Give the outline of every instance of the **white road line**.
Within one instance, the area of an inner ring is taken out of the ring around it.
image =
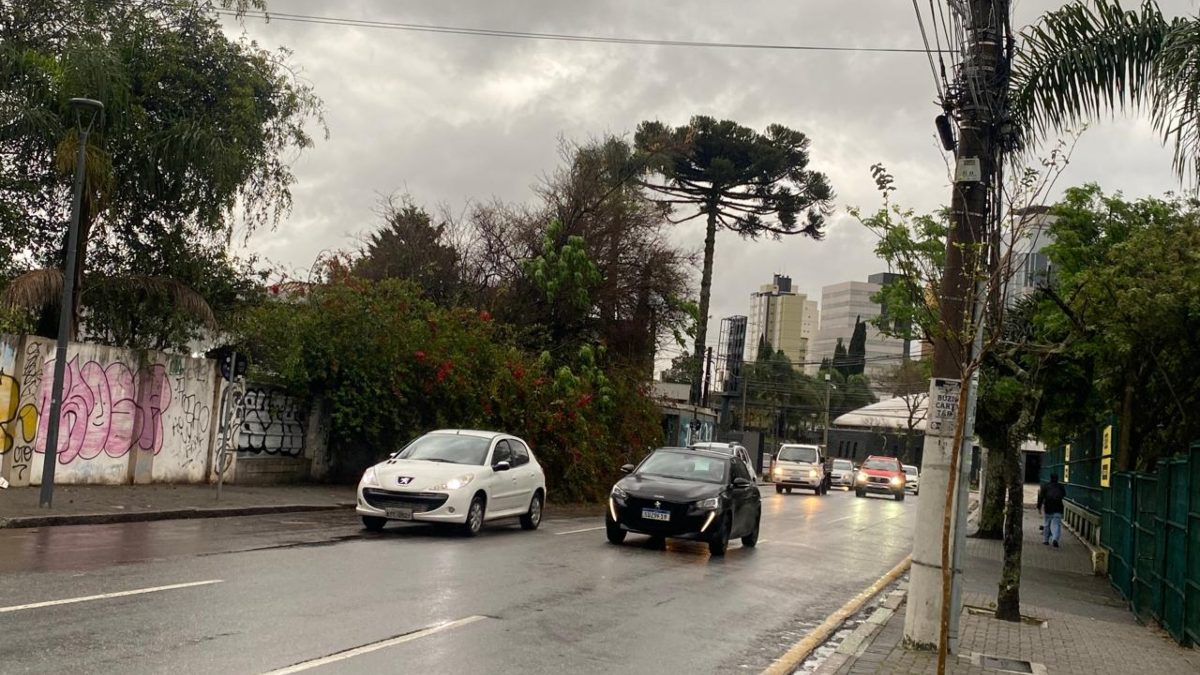
[[[606,526],[598,526],[574,530],[553,533],[556,535],[563,535],[580,533],[594,531],[598,530],[605,529]]]
[[[0,607],[0,613],[5,613],[38,608],[129,596],[171,590],[221,583],[222,579],[209,580],[153,587],[117,592],[71,598],[4,607]]]
[[[483,616],[476,615],[438,624],[403,635],[364,645],[326,656],[265,673],[264,675],[287,675],[334,663],[389,647],[412,641],[454,628],[470,624],[488,618]]]

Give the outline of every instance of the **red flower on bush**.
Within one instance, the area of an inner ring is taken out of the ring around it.
[[[436,374],[436,380],[439,384],[443,382],[453,369],[453,363],[450,361],[445,361],[440,366]]]
[[[522,380],[526,373],[524,369],[521,365],[517,365],[512,368],[512,374],[515,380]]]
[[[415,357],[418,361],[424,361],[427,355],[424,351],[417,351],[413,353]]]
[[[479,317],[482,321],[487,322],[491,322],[492,316],[488,310],[484,310],[479,313]]]

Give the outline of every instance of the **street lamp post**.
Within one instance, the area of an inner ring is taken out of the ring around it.
[[[73,319],[76,265],[85,171],[87,140],[93,126],[103,109],[102,102],[84,98],[74,98],[69,102],[76,115],[77,141],[78,147],[74,179],[71,218],[69,225],[65,260],[63,293],[61,302],[49,415],[39,501],[39,507],[51,508],[52,502],[60,422],[63,382],[65,373],[68,339]]]
[[[823,436],[823,442],[824,452],[828,453],[828,441],[829,423],[830,401],[831,381],[830,373],[826,372],[824,378],[826,385],[825,408],[824,412],[825,414]]]

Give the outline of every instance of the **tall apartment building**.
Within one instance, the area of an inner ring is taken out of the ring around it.
[[[717,375],[713,386],[714,390],[729,392],[739,391],[741,387],[740,378],[743,362],[746,357],[746,341],[748,320],[746,316],[739,315],[724,318],[721,323],[717,359]]]
[[[775,275],[772,283],[762,286],[751,298],[751,307],[745,343],[746,360],[751,360],[757,357],[759,346],[765,339],[775,350],[782,351],[797,368],[801,370],[809,354],[809,345],[816,336],[819,323],[819,311],[817,302],[809,300],[806,295],[793,290],[791,277]]]
[[[884,285],[895,280],[897,275],[886,273],[870,275],[868,282],[849,281],[822,287],[820,326],[809,353],[809,364],[805,371],[815,375],[822,359],[833,358],[838,339],[848,348],[857,320],[867,321],[881,315],[883,308],[871,299]],[[907,341],[883,335],[874,326],[868,325],[865,349],[865,374],[870,378],[901,362],[909,354]]]
[[[1021,218],[1019,230],[1011,243],[1011,273],[1005,289],[1006,303],[1011,304],[1018,299],[1035,291],[1038,287],[1051,281],[1053,277],[1050,261],[1045,251],[1046,247],[1055,242],[1049,229],[1055,218],[1047,215],[1048,207],[1036,207],[1017,212],[1015,215]]]

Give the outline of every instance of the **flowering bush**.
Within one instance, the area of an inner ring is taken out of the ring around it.
[[[441,308],[426,300],[415,286],[394,280],[375,282],[347,277],[314,289],[305,300],[293,303],[273,302],[253,309],[244,316],[239,331],[258,371],[299,394],[319,394],[329,404],[334,471],[342,479],[356,478],[365,467],[420,434],[436,428],[483,428],[511,433],[528,440],[546,471],[551,500],[562,501],[601,500],[622,463],[637,459],[658,438],[658,412],[635,374],[605,371],[603,348],[584,346],[570,363],[553,363],[548,354],[532,355],[519,349],[508,328],[485,313],[466,308]]]

